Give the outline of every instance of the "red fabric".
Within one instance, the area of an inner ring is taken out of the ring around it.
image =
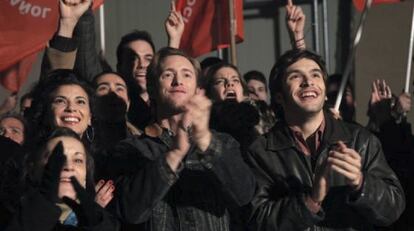
[[[181,12],[184,18],[185,28],[180,44],[180,48],[187,52],[191,56],[196,57],[220,48],[228,47],[230,43],[230,26],[228,10],[228,0],[176,0],[176,9]],[[236,23],[236,42],[242,42],[244,37],[243,18],[243,0],[234,0]]]
[[[36,60],[37,56],[37,52],[33,54],[32,54],[27,57],[26,57],[21,60],[16,64],[5,70],[0,73],[0,82],[5,88],[11,92],[18,92],[20,88],[25,82],[30,72],[32,65]]]
[[[365,6],[365,1],[367,0],[353,0],[354,5],[358,11],[363,11],[363,10]],[[402,1],[400,0],[373,0],[372,4],[374,5],[374,4],[391,3],[397,3]]]
[[[0,64],[0,82],[5,88],[13,92],[18,91],[25,81],[33,63],[36,58],[36,54],[45,47],[48,41],[56,31],[58,24],[59,11],[58,6],[59,2],[56,0],[4,0],[0,2]],[[94,8],[102,4],[103,0],[94,0]]]

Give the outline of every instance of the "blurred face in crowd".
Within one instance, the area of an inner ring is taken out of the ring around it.
[[[0,135],[8,138],[21,145],[24,141],[24,124],[19,120],[15,118],[11,117],[6,117],[0,121]]]
[[[20,106],[20,112],[23,114],[25,110],[28,110],[26,109],[30,108],[32,102],[32,98],[27,98],[23,100]]]
[[[72,199],[76,199],[76,193],[73,187],[70,179],[72,176],[76,178],[80,184],[84,187],[86,187],[86,169],[87,163],[86,152],[84,147],[82,143],[78,140],[72,137],[65,136],[61,136],[49,140],[46,147],[46,151],[49,155],[48,154],[47,159],[58,143],[61,141],[63,146],[64,152],[66,159],[60,175],[59,191],[58,192],[59,198],[66,196]]]
[[[277,97],[286,112],[294,113],[311,114],[321,113],[325,99],[325,85],[323,72],[317,63],[311,59],[303,58],[294,63],[287,68],[283,84],[283,96],[279,93]]]
[[[106,95],[112,92],[116,94],[119,97],[126,103],[127,107],[128,108],[129,108],[130,102],[129,100],[127,87],[125,82],[121,77],[117,75],[112,73],[108,73],[101,76],[100,76],[96,82],[97,87],[96,92],[97,95],[100,96]]]
[[[159,80],[159,87],[158,92],[160,105],[164,105],[168,107],[172,111],[181,112],[188,101],[193,97],[197,90],[197,78],[196,71],[192,63],[186,58],[182,56],[178,55],[172,55],[167,57],[162,61],[161,66],[162,71]]]
[[[247,82],[248,92],[249,90],[249,96],[254,100],[258,100],[267,101],[268,97],[266,86],[263,82],[253,79],[252,79]]]
[[[71,129],[81,136],[83,135],[87,128],[91,123],[91,113],[89,103],[89,98],[87,94],[83,88],[78,85],[62,85],[53,93],[52,100],[51,108],[54,118],[54,125],[57,127],[66,127]]]
[[[344,97],[343,99],[345,103],[349,106],[355,107],[356,106],[356,102],[354,99],[352,91],[353,90],[349,87],[351,86],[346,86],[345,91]],[[338,92],[340,87],[339,84],[329,84],[327,87],[327,94],[332,93],[332,92],[336,93]]]
[[[218,101],[230,100],[234,100],[241,103],[244,99],[243,88],[240,77],[237,72],[237,71],[230,67],[222,67],[216,71],[213,77],[212,94],[213,100]]]
[[[146,91],[146,78],[147,68],[151,61],[154,55],[154,51],[149,43],[143,40],[136,40],[129,43],[128,47],[134,51],[136,55],[135,58],[133,68],[133,76],[136,82],[145,93]]]

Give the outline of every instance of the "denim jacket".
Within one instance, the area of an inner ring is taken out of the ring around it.
[[[135,224],[144,223],[145,230],[164,231],[178,230],[183,231],[219,230],[223,231],[230,230],[230,225],[228,209],[242,206],[249,202],[254,194],[255,184],[254,176],[242,159],[238,143],[229,135],[213,132],[212,140],[207,150],[203,153],[195,147],[191,147],[189,152],[178,171],[174,173],[166,162],[165,154],[169,151],[173,142],[173,135],[164,129],[159,136],[153,137],[146,135],[129,139],[123,142],[117,147],[111,164],[122,168],[115,174],[122,175],[119,179],[115,199],[115,205],[117,213],[124,222]]]

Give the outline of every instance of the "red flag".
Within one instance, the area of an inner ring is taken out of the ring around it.
[[[180,48],[187,52],[191,56],[196,57],[220,48],[225,48],[229,46],[230,42],[230,21],[228,3],[229,0],[176,0],[176,9],[182,13],[185,24],[185,29],[180,44]],[[234,0],[235,13],[236,19],[236,42],[242,42],[244,37],[243,16],[243,0]]]
[[[358,11],[363,11],[363,8],[364,10],[366,0],[353,0],[354,5]],[[397,3],[402,1],[400,0],[372,0],[372,5],[376,4],[389,3]]]
[[[55,0],[9,0],[5,1],[0,1],[0,29],[1,33],[0,40],[0,83],[7,89],[13,92],[18,91],[23,84],[30,70],[32,65],[36,58],[36,54],[45,47],[47,43],[56,31],[58,23],[59,11],[58,6],[59,2]],[[96,0],[93,7],[101,5],[103,0]]]

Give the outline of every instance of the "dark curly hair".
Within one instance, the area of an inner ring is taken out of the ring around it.
[[[269,80],[269,87],[271,99],[271,105],[276,115],[276,117],[283,120],[284,118],[284,114],[282,106],[276,101],[276,96],[279,92],[283,94],[283,83],[286,77],[286,72],[289,66],[302,59],[308,59],[312,60],[317,63],[321,70],[325,81],[326,81],[327,77],[327,72],[324,61],[321,56],[317,54],[307,50],[297,49],[292,49],[294,50],[289,50],[282,55],[277,61],[272,68],[270,73]]]
[[[321,70],[323,74],[325,81],[327,77],[327,71],[325,65],[325,63],[320,55],[307,50],[294,49],[286,52],[279,58],[272,68],[269,78],[269,90],[270,88],[272,102],[275,101],[275,95],[278,93],[282,93],[283,87],[283,82],[286,77],[286,72],[289,66],[298,61],[302,59],[308,59],[312,60],[317,63]]]
[[[66,85],[75,85],[79,86],[87,93],[89,100],[89,105],[92,116],[94,109],[93,111],[94,92],[90,85],[75,74],[72,70],[63,69],[59,69],[49,73],[45,78],[41,79],[31,92],[33,99],[31,106],[24,115],[33,130],[37,132],[34,141],[37,142],[49,136],[50,132],[54,129],[53,120],[53,115],[51,110],[51,106],[54,92],[60,87]]]

